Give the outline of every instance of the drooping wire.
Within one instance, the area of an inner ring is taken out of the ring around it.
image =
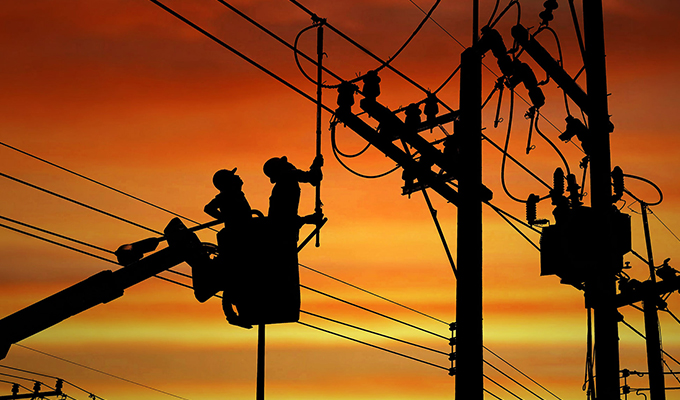
[[[306,269],[328,278],[336,281],[365,293],[393,304],[428,318],[439,322],[448,326],[449,323],[440,319],[427,314],[392,300],[368,290],[362,288],[358,286],[345,281],[310,267],[302,264],[297,264]]]
[[[301,64],[298,55],[300,52],[298,48],[298,43],[301,36],[307,31],[311,29],[316,28],[324,24],[320,22],[315,22],[309,26],[299,31],[295,38],[293,46],[294,54],[294,58],[297,66],[299,70],[305,78],[316,85],[320,84],[317,80],[309,76],[304,69]],[[337,88],[338,85],[328,86],[321,83],[321,87],[328,88]]]
[[[384,65],[385,61],[341,31],[328,22],[326,22],[324,26],[328,28],[345,40],[362,51],[369,56]],[[430,93],[430,91],[391,65],[387,64],[386,68],[390,70],[406,81],[426,94]],[[318,16],[296,0],[288,0],[292,3],[305,12],[313,18],[318,18]],[[451,112],[455,111],[452,108],[442,101],[438,100],[441,105]]]
[[[359,343],[374,348],[396,355],[415,361],[438,368],[447,371],[450,369],[424,360],[423,360],[401,353],[382,347],[347,336],[300,321],[297,321],[297,323],[326,333]]]
[[[314,292],[341,302],[363,310],[368,312],[382,317],[409,327],[416,329],[434,336],[447,340],[449,340],[449,338],[431,331],[414,325],[378,312],[359,305],[357,304],[340,298],[323,292],[313,288],[301,284],[300,287],[310,291]]]
[[[50,161],[15,147],[3,142],[0,142],[1,145],[15,151],[42,162],[64,171],[81,178],[118,193],[152,207],[178,217],[195,224],[200,224],[199,222],[174,212],[158,205],[142,199],[138,197],[94,179]],[[208,228],[214,231],[216,231],[214,228]]]
[[[658,192],[659,196],[659,200],[653,203],[645,202],[639,199],[629,191],[626,189],[623,190],[634,199],[640,203],[644,203],[648,206],[655,206],[660,204],[663,200],[663,193],[659,187],[659,186],[650,180],[636,175],[628,174],[624,173],[623,176],[629,178],[642,181],[650,185]]]
[[[505,143],[503,150],[503,153],[501,167],[501,171],[500,175],[502,187],[507,196],[513,200],[520,203],[526,203],[526,200],[519,199],[511,194],[508,189],[506,185],[505,178],[505,169],[506,161],[508,153],[508,148],[510,140],[510,136],[512,131],[512,127],[514,104],[514,91],[512,88],[510,91],[510,108],[508,118],[508,125]]]
[[[395,341],[426,350],[443,355],[449,356],[449,354],[436,349],[425,346],[419,345],[415,343],[407,341],[367,329],[351,324],[340,321],[314,313],[302,310],[301,309],[301,313],[316,317],[328,321],[341,325],[382,337]]]
[[[95,207],[86,204],[68,197],[49,190],[14,177],[0,172],[0,176],[51,195],[61,199],[91,210],[132,225],[146,230],[162,236],[163,233],[153,229],[129,220],[114,214],[107,212]]]
[[[393,60],[397,58],[400,53],[405,49],[415,36],[416,36],[438,6],[441,0],[436,0],[436,1],[429,11],[409,37],[402,45],[392,56],[382,63],[383,64],[374,70],[376,73],[389,66]],[[347,82],[354,83],[362,80],[365,75],[361,75]],[[312,27],[308,27],[301,31],[296,38],[295,48],[297,49],[297,42],[301,34]],[[328,85],[322,84],[322,87],[329,89],[335,89],[340,85]],[[303,73],[303,75],[315,84],[317,84],[316,80],[309,78],[298,63],[299,67]],[[294,0],[290,1],[300,7],[304,7],[301,4]],[[332,27],[331,29],[335,31]],[[297,55],[296,60],[297,62]]]
[[[369,179],[375,179],[383,177],[388,175],[394,172],[401,167],[398,165],[391,169],[383,173],[375,175],[367,175],[356,171],[343,162],[339,155],[339,150],[337,149],[336,136],[336,128],[337,122],[332,122],[330,127],[331,133],[331,145],[333,153],[336,159],[346,170],[355,175],[362,178]],[[368,147],[356,154],[358,155],[362,154]]]
[[[482,139],[486,140],[490,144],[521,168],[531,176],[540,183],[544,185],[549,191],[553,188],[551,186],[522,164],[506,151],[505,151],[486,135],[482,134]]]
[[[135,381],[112,374],[96,368],[90,367],[86,365],[63,358],[49,353],[16,343],[14,345],[61,361],[86,369],[90,370],[94,372],[114,378],[141,387],[176,398],[184,400],[190,400],[180,396],[155,388],[151,386],[139,383]]]
[[[541,116],[540,111],[537,110],[535,121],[535,127],[536,131],[555,151],[558,155],[562,161],[565,167],[566,171],[566,175],[569,175],[571,172],[567,161],[563,154],[555,144],[544,134],[542,132],[539,128],[538,122]]]
[[[493,20],[498,10],[500,4],[500,0],[496,0],[494,8],[492,13],[490,16],[488,21],[485,26],[489,26]]]
[[[517,17],[517,21],[516,25],[519,25],[521,20],[521,6],[518,0],[512,0],[499,15],[493,22],[492,24],[488,25],[492,29],[509,10],[513,5],[516,5],[517,7],[518,12]]]

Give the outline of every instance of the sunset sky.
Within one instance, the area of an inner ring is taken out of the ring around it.
[[[198,221],[210,221],[202,209],[217,193],[210,180],[217,169],[238,167],[250,205],[266,213],[272,185],[261,169],[267,158],[286,155],[298,168],[307,168],[315,156],[315,105],[146,0],[4,1],[0,10],[0,141]],[[257,329],[246,330],[227,324],[217,298],[200,305],[189,290],[155,278],[128,289],[124,297],[79,314],[14,346],[1,365],[57,376],[107,400],[172,399],[249,399],[255,398]],[[321,247],[308,246],[298,256],[303,264],[451,323],[456,320],[456,282],[422,194],[401,197],[401,170],[381,179],[362,179],[347,172],[332,156],[329,129],[330,113],[323,112],[323,147],[325,160],[322,199],[328,222],[321,232]],[[664,203],[652,208],[650,223],[656,265],[668,258],[680,270],[680,242],[658,221],[680,236],[680,140],[676,132],[680,86],[680,3],[674,1],[604,0],[610,114],[616,128],[611,137],[612,165],[653,181],[663,189]],[[581,398],[586,350],[586,315],[582,292],[559,283],[559,277],[540,277],[539,253],[487,206],[484,210],[484,344],[564,400]],[[274,400],[303,399],[452,399],[455,385],[448,372],[294,323],[267,327],[266,398]],[[6,229],[0,229],[0,319],[113,265]],[[150,236],[148,232],[0,177],[0,215],[109,249]],[[394,53],[421,22],[432,0],[303,1],[304,5],[384,60]],[[432,16],[446,31],[429,21],[392,65],[427,89],[436,90],[459,64],[462,48],[471,44],[472,1],[442,0]],[[166,4],[313,97],[316,87],[299,73],[292,52],[214,0],[167,0]],[[0,145],[0,171],[160,231],[172,216]],[[449,353],[448,341],[365,312],[303,289],[301,309]],[[447,325],[390,304],[302,268],[301,283],[448,337]],[[289,1],[234,0],[232,4],[292,44],[297,33],[312,23],[309,16]],[[529,122],[522,117],[529,107],[516,96],[510,152],[548,183],[561,161],[547,143],[534,134],[535,151],[525,154]],[[348,80],[380,65],[327,29],[325,36],[326,67]],[[580,149],[558,140],[566,115],[562,94],[552,81],[543,88],[547,99],[539,126],[561,148],[580,182]],[[402,344],[303,314],[301,321],[449,368],[448,357]],[[558,33],[567,70],[573,77],[583,66],[567,1],[562,0],[550,25]],[[484,142],[484,184],[494,191],[493,203],[524,220],[524,206],[507,198],[500,185],[501,153]],[[424,99],[424,93],[390,71],[383,70],[380,102],[393,109]],[[644,341],[620,323],[621,367],[646,372]],[[494,130],[497,96],[483,109],[484,134],[502,146],[506,137],[510,94],[503,92],[502,121]],[[548,194],[544,187],[510,162],[505,177],[511,194],[524,199],[531,193]],[[455,259],[457,208],[429,192]],[[395,167],[390,160],[374,149],[346,163],[364,174],[377,174]],[[626,195],[617,205],[632,216],[634,250],[646,255],[639,204]],[[680,325],[664,312],[660,314],[664,350],[680,358]],[[525,27],[538,27],[544,0],[522,0],[521,21]],[[366,145],[356,133],[340,125],[337,131],[338,147],[349,154]],[[555,398],[485,351],[486,359],[546,399]],[[497,26],[509,49],[518,10],[512,8]],[[649,185],[628,179],[627,188],[644,201],[655,202],[658,195]],[[484,373],[524,399],[535,397],[489,367]],[[440,100],[458,109],[458,75],[440,93]],[[314,212],[314,189],[303,185],[300,215]],[[628,253],[631,277],[647,279],[648,267]],[[311,30],[300,37],[300,49],[315,58],[315,33]],[[627,306],[621,310],[628,322],[643,332],[642,313]],[[480,4],[480,27],[487,22],[496,2],[485,0]],[[483,70],[483,99],[492,91],[496,76]],[[556,57],[555,39],[547,32],[536,37]],[[0,375],[0,396],[9,394],[14,378]],[[515,398],[487,380],[484,388],[504,399]],[[323,103],[335,109],[337,92],[325,89]],[[547,200],[539,205],[538,218],[553,218]],[[669,297],[669,309],[680,316],[680,295]],[[68,385],[64,392],[80,400],[88,395]],[[647,387],[646,378],[630,377],[630,387]],[[490,53],[483,61],[492,71],[500,73]],[[523,53],[540,81],[545,73]],[[212,230],[200,233],[202,241],[216,242]],[[437,129],[423,134],[428,140],[444,137]],[[538,245],[540,234],[521,228]],[[81,364],[130,381],[115,378],[74,364]],[[680,399],[680,389],[667,394],[667,399]],[[165,273],[166,277],[190,284],[188,279]],[[313,65],[302,62],[308,74],[316,74]],[[74,245],[110,259],[112,255]],[[680,387],[669,374],[666,386]],[[20,374],[0,366],[0,374]],[[575,2],[582,27],[581,1]],[[521,85],[516,95],[529,99]],[[191,273],[185,263],[176,270]],[[571,114],[581,114],[570,102]],[[329,85],[338,82],[324,74]],[[667,359],[673,371],[680,366]]]

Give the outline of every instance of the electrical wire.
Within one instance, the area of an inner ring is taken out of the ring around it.
[[[493,20],[498,10],[500,4],[500,0],[496,0],[494,8],[492,13],[488,21],[485,26],[489,26]]]
[[[680,238],[663,222],[649,207],[648,210],[664,227],[679,241],[680,241]]]
[[[291,44],[262,25],[229,3],[228,3],[223,0],[216,0],[221,4],[228,8],[235,13],[261,30],[295,52],[297,60],[297,55],[301,55],[303,57],[308,61],[317,66],[317,61],[310,57],[305,53],[301,51]],[[322,67],[323,71],[324,71],[338,80],[342,81],[341,77],[330,70],[323,66]],[[316,81],[313,82],[316,84]]]
[[[300,287],[310,291],[314,292],[341,302],[363,310],[404,325],[443,339],[448,340],[451,339],[431,331],[414,325],[392,317],[386,315],[359,305],[354,303],[309,287],[301,284]]]
[[[484,374],[483,373],[483,378],[485,378],[496,385],[510,394],[516,398],[520,400],[522,400],[521,398],[511,391],[497,382],[491,378]]]
[[[535,121],[535,127],[536,131],[555,151],[558,155],[562,161],[566,169],[566,173],[568,176],[571,172],[567,161],[563,154],[555,144],[545,135],[542,132],[539,128],[538,121],[541,115],[539,110],[537,110]]]
[[[503,400],[503,399],[496,395],[486,389],[483,389],[484,392],[499,400]]]
[[[149,0],[170,14],[204,35],[249,63],[268,75],[296,92],[310,101],[316,104],[317,100],[292,84],[253,60],[234,48],[183,16],[168,7],[164,4],[157,0]],[[331,114],[335,112],[328,107],[322,104],[322,108],[331,113]]]
[[[114,252],[108,249],[103,248],[95,245],[72,238],[41,228],[10,218],[0,215],[0,219],[20,225],[26,227],[54,236],[92,248],[97,250],[111,254],[114,254]]]
[[[457,270],[453,258],[446,240],[442,229],[437,217],[437,211],[435,210],[427,193],[426,188],[422,188],[422,192],[430,213],[432,217],[439,236],[445,251],[446,255],[455,277],[457,278]]]
[[[573,23],[575,30],[580,51],[582,57],[582,61],[585,61],[585,47],[582,35],[578,18],[577,13],[575,7],[574,0],[569,0],[569,4]]]
[[[89,256],[110,263],[121,266],[118,262],[80,249],[39,236],[7,225],[0,223],[0,227],[43,241]],[[163,280],[174,283],[181,286],[182,286],[194,289],[192,287],[159,275],[154,275],[155,278]],[[168,269],[167,272],[168,272],[187,277],[191,277],[180,272]],[[76,240],[74,239],[68,239],[71,240]]]
[[[301,313],[316,317],[328,321],[358,330],[382,337],[405,344],[416,347],[436,353],[447,356],[449,356],[449,354],[433,348],[424,346],[408,341],[397,338],[374,331],[367,329],[351,324],[317,314],[308,311],[300,310]]]
[[[90,367],[86,365],[63,358],[49,353],[26,346],[19,344],[15,343],[14,345],[61,361],[98,373],[113,378],[138,386],[170,396],[176,398],[184,400],[189,400],[189,399],[164,391],[145,384],[139,383],[135,381],[112,374],[96,368]]]
[[[517,21],[516,25],[519,25],[521,20],[521,6],[518,0],[512,0],[506,7],[499,15],[489,27],[489,28],[493,28],[500,20],[509,9],[514,5],[516,5],[518,10]]]
[[[86,204],[68,197],[49,190],[14,177],[4,173],[0,172],[0,176],[51,195],[53,196],[91,210],[132,225],[146,230],[162,236],[163,233],[153,229],[129,220],[114,214],[107,212],[95,207]]]
[[[646,340],[646,339],[645,335],[640,332],[627,322],[624,320],[620,321],[639,336],[644,339]],[[667,356],[679,365],[680,365],[680,361],[677,360],[672,356],[662,349],[661,350],[662,353]]]
[[[504,210],[494,205],[489,202],[485,202],[485,203],[497,212],[502,214],[524,226],[529,229],[537,233],[542,234],[540,233],[542,232],[535,228],[524,221],[516,217]]]
[[[510,108],[508,118],[508,126],[504,148],[501,166],[501,171],[500,175],[502,187],[507,196],[511,199],[517,202],[522,203],[526,203],[526,200],[519,199],[511,194],[507,188],[505,180],[505,169],[506,161],[508,153],[508,148],[510,140],[510,136],[512,131],[512,127],[514,104],[514,89],[510,89]]]
[[[623,191],[632,197],[632,198],[641,203],[645,203],[648,206],[655,206],[660,204],[663,200],[663,193],[659,187],[659,186],[650,180],[639,176],[623,173],[623,177],[629,178],[642,181],[650,185],[658,192],[659,196],[659,200],[653,203],[645,202],[639,199],[626,189]]]
[[[540,252],[540,249],[538,245],[537,245],[531,240],[520,230],[513,224],[509,221],[509,219],[495,208],[492,207],[497,213],[503,219],[516,231],[527,241],[537,250]]]
[[[482,134],[482,139],[486,140],[489,143],[499,151],[505,155],[518,166],[521,168],[536,180],[540,183],[544,185],[548,190],[552,190],[552,186],[551,186],[526,167],[521,163],[515,159],[512,155],[505,151],[486,135]]]
[[[321,331],[356,342],[362,344],[396,355],[409,359],[447,371],[450,369],[439,365],[423,360],[401,353],[382,347],[372,344],[344,335],[321,328],[301,321],[297,321],[297,323],[317,330]]]
[[[100,397],[95,395],[91,392],[86,390],[75,384],[67,380],[58,377],[36,372],[9,366],[4,365],[0,365],[0,368],[3,368],[34,375],[45,377],[52,379],[57,380],[61,379],[64,383],[69,385],[87,394],[92,398],[95,398],[105,400]]]
[[[398,165],[391,169],[385,172],[375,175],[367,175],[356,171],[343,162],[338,153],[336,139],[336,123],[331,123],[331,143],[332,151],[336,159],[346,170],[355,175],[362,178],[367,179],[375,179],[383,177],[389,175],[397,170],[402,167]],[[358,154],[363,153],[368,147],[367,147]]]
[[[201,224],[194,220],[157,205],[126,192],[89,177],[55,163],[52,162],[23,150],[0,141],[0,145],[52,166],[66,172],[91,182],[125,196],[152,207],[178,217],[195,224]],[[217,231],[212,228],[208,228],[214,231]]]
[[[56,388],[49,385],[41,381],[33,379],[5,373],[0,373],[1,376],[6,376],[29,381],[40,384],[41,386],[45,386],[49,389],[56,391]],[[62,392],[60,395],[60,399],[71,399],[76,400],[75,398]],[[91,399],[97,399],[106,400],[89,392],[84,392],[88,394]],[[19,384],[20,387],[30,391],[34,393],[35,391],[27,388]],[[3,381],[5,380],[0,380],[0,382],[10,383],[14,384],[13,382]],[[59,378],[55,378],[55,380],[59,380]],[[62,382],[66,383],[63,379]],[[39,397],[42,399],[43,397]]]
[[[534,392],[513,378],[502,371],[485,360],[483,360],[484,363],[490,366],[495,370],[516,384],[524,389],[538,398],[542,400],[544,400],[544,399]]]
[[[310,267],[302,264],[297,264],[306,269],[348,286],[393,304],[433,320],[449,326],[449,323],[440,319],[427,314],[397,302],[355,285]]]
[[[435,95],[448,84],[451,79],[460,71],[462,64],[459,64],[456,68],[445,80],[432,94]]]
[[[561,400],[559,397],[546,388],[530,377],[513,365],[497,354],[485,346],[483,346],[483,349],[487,351],[506,364],[522,375],[541,388],[556,398],[556,399]]]
[[[342,32],[326,21],[324,26],[327,27],[342,38],[350,43],[374,59],[384,65],[385,61],[357,42],[347,35]],[[386,67],[403,79],[426,94],[430,93],[430,91],[400,71],[388,64]],[[296,0],[288,0],[313,18],[319,18],[317,15]],[[452,108],[440,100],[438,100],[442,106],[451,112],[455,111]]]

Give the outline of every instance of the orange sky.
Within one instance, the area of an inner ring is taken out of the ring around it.
[[[147,0],[109,0],[94,2],[73,0],[54,2],[7,2],[0,10],[0,77],[0,140],[199,221],[209,221],[202,208],[216,193],[209,180],[217,169],[238,167],[250,205],[265,212],[271,185],[260,169],[269,157],[285,155],[299,167],[307,167],[314,156],[315,105],[175,19]],[[254,398],[256,333],[226,324],[217,299],[199,305],[189,290],[152,279],[127,290],[123,298],[95,308],[20,343],[34,348],[190,399]],[[363,180],[346,172],[332,157],[325,113],[323,203],[329,221],[322,233],[321,248],[307,247],[300,256],[300,262],[450,322],[455,320],[455,281],[422,196],[402,197],[400,172],[375,180]],[[679,161],[675,125],[679,79],[680,5],[673,1],[604,0],[608,77],[612,122],[612,164],[655,181],[664,191],[665,201],[653,211],[676,233],[680,233]],[[586,326],[582,294],[553,277],[539,277],[539,253],[486,207],[484,215],[485,344],[564,399],[582,398]],[[451,399],[455,381],[445,372],[295,324],[268,327],[267,390],[268,399]],[[0,229],[0,318],[112,265]],[[0,180],[0,214],[110,249],[147,236],[146,232],[6,180]],[[424,16],[409,0],[322,1],[307,0],[303,4],[384,59],[391,56]],[[213,0],[188,2],[167,0],[167,4],[313,96],[316,88],[298,72],[291,52]],[[15,176],[161,231],[171,216],[4,148],[0,148],[0,172]],[[392,64],[426,88],[436,89],[458,64],[462,47],[430,22]],[[170,397],[14,346],[2,364],[62,377],[106,399],[164,399]],[[377,318],[304,290],[301,308],[448,352],[447,341]],[[290,2],[241,0],[231,3],[290,42],[311,20]],[[448,336],[445,325],[390,305],[302,269],[302,283]],[[535,136],[536,151],[524,155],[528,123],[522,117],[528,106],[516,98],[511,152],[548,182],[560,161],[548,145]],[[376,67],[377,63],[327,31],[325,65],[346,79]],[[443,0],[432,16],[458,40],[469,45],[471,2]],[[566,0],[561,2],[551,26],[560,34],[566,71],[574,75],[582,65]],[[508,199],[500,188],[500,152],[484,144],[484,183],[494,191],[494,203],[523,218],[524,208]],[[423,94],[393,74],[384,71],[380,101],[392,109],[422,99]],[[446,366],[446,357],[399,345],[304,315],[301,320]],[[621,368],[644,370],[644,341],[620,326]],[[650,218],[656,262],[680,259],[677,241],[654,217]],[[523,198],[544,188],[510,163],[505,174],[511,193]],[[502,146],[507,127],[509,95],[505,91],[501,126],[493,130],[496,97],[484,111],[485,134]],[[566,116],[561,94],[550,82],[542,113],[561,130]],[[440,221],[455,254],[456,208],[433,195]],[[375,150],[349,163],[367,174],[381,173],[394,165]],[[680,355],[680,326],[664,314],[660,315],[665,350]],[[537,27],[543,1],[522,0],[522,25]],[[338,127],[338,144],[349,153],[364,146],[350,129]],[[441,100],[457,109],[459,84],[456,77],[441,91]],[[640,215],[632,214],[634,249],[645,254]],[[498,26],[509,48],[516,13],[513,8]],[[628,188],[651,203],[657,194],[646,185],[627,181]],[[576,174],[581,154],[573,145],[559,143]],[[300,214],[313,212],[313,189],[304,186]],[[634,267],[630,275],[645,280],[645,266],[632,256],[625,257]],[[642,318],[635,309],[623,309],[627,321],[642,330]],[[314,54],[314,33],[300,39],[301,50]],[[495,2],[481,1],[481,24],[485,23]],[[495,77],[484,71],[484,98],[493,87]],[[557,142],[558,132],[542,119],[541,130]],[[326,90],[323,102],[334,109],[336,91]],[[555,54],[554,42],[548,33],[537,38]],[[487,381],[486,388],[503,398],[513,397]],[[541,203],[538,218],[551,217],[549,204]],[[502,377],[497,379],[522,396],[529,395]],[[680,310],[677,293],[668,300],[672,311]],[[646,387],[645,379],[631,378],[632,387]],[[9,394],[10,385],[0,383],[0,395]],[[670,391],[666,398],[680,400],[680,391]],[[215,241],[213,232],[203,232],[202,240]],[[87,397],[71,388],[67,393],[79,399]],[[545,75],[524,55],[540,79]],[[484,62],[498,72],[490,54]],[[416,0],[425,11],[434,3]],[[537,243],[539,234],[527,233]]]

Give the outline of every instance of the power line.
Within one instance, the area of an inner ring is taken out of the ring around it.
[[[337,297],[323,292],[301,284],[300,287],[304,288],[308,290],[322,295],[344,303],[385,318],[401,324],[424,332],[441,338],[447,340],[451,339],[450,338],[440,335],[434,332],[430,331],[389,316],[356,304],[346,300],[341,299]]]
[[[514,393],[497,382],[495,381],[491,378],[484,374],[483,377],[490,381],[496,385],[510,394],[516,398],[520,400],[522,400],[521,398]]]
[[[56,388],[37,380],[16,375],[8,374],[4,373],[0,373],[0,375],[29,381],[39,384],[48,388],[52,390],[56,390]],[[99,399],[104,400],[104,399],[89,392],[84,391],[89,395],[91,399]],[[67,399],[65,398],[76,400],[75,398],[64,393],[59,396],[63,396],[62,398]],[[32,392],[34,391],[23,386],[19,385],[21,387]],[[15,383],[2,380],[0,382],[11,383]],[[68,383],[62,379],[61,379],[61,382]],[[56,380],[60,380],[60,378],[53,378]]]
[[[302,310],[299,312],[309,315],[332,322],[355,329],[359,330],[389,339],[416,347],[433,352],[443,355],[448,356],[451,354],[446,353],[439,350],[424,346],[387,335],[367,329],[351,324],[340,321],[327,317],[307,311]]]
[[[0,223],[0,227],[25,235],[30,237],[50,243],[85,255],[120,266],[121,266],[118,262],[77,248],[66,245],[25,231]],[[155,278],[171,282],[184,287],[192,288],[192,287],[158,275],[154,275]],[[182,276],[191,278],[191,276],[180,272],[169,269],[166,269],[167,272]],[[76,240],[64,236],[65,239],[76,241]],[[92,247],[94,245],[88,245]]]
[[[145,384],[139,383],[135,381],[112,374],[96,368],[90,367],[86,365],[63,358],[46,352],[35,349],[30,347],[15,343],[16,346],[53,358],[64,362],[72,364],[82,368],[86,369],[132,384],[154,391],[176,398],[184,400],[189,400],[189,399],[164,391]]]
[[[487,347],[483,345],[483,349],[487,351],[518,372],[535,384],[559,400],[561,400],[559,397],[546,388],[530,377],[500,356],[496,353],[491,350]]]
[[[497,209],[494,207],[491,208],[517,232],[528,242],[537,250],[540,252],[540,248],[530,239],[518,228],[502,213]]]
[[[316,104],[318,101],[303,91],[250,58],[202,28],[157,0],[149,0],[153,3],[202,34],[233,53],[278,81],[296,92],[310,101]],[[321,107],[333,115],[334,111],[321,103]]]
[[[86,204],[63,195],[57,193],[6,174],[0,172],[0,176],[24,185],[38,190],[51,195],[99,213],[103,214],[126,223],[146,230],[162,236],[163,233],[134,222],[114,214],[107,212],[95,207]]]
[[[321,331],[356,342],[374,348],[393,354],[409,359],[444,370],[449,371],[449,368],[443,367],[439,365],[432,363],[401,353],[372,344],[344,335],[311,325],[304,322],[298,321],[297,323],[317,330]]]
[[[437,318],[402,304],[355,285],[310,267],[302,264],[299,264],[301,267],[336,281],[353,288],[373,296],[381,299],[398,306],[406,309],[423,316],[449,326],[449,323]]]
[[[493,397],[499,400],[503,400],[501,398],[491,392],[486,389],[483,389],[483,391],[487,393]]]
[[[485,360],[483,360],[484,363],[490,366],[495,370],[500,373],[507,378],[524,389],[538,398],[542,400],[544,400],[544,399],[513,378],[508,375],[496,367]]]
[[[48,378],[56,380],[61,379],[65,383],[91,396],[95,396],[93,398],[104,399],[99,397],[75,384],[67,380],[58,377],[36,372],[9,366],[4,365],[0,365],[0,368],[8,369],[16,371]],[[21,379],[27,379],[26,377]]]
[[[627,322],[625,320],[621,320],[621,322],[638,335],[642,338],[646,340],[646,336],[640,332]],[[661,352],[667,356],[675,362],[680,365],[680,361],[677,360],[672,356],[662,349],[661,348]]]
[[[114,254],[114,252],[108,249],[75,239],[41,228],[10,218],[0,215],[0,219],[7,221],[26,227],[54,236],[77,243],[97,250],[111,254]]]
[[[123,195],[150,206],[193,223],[200,224],[200,223],[196,221],[150,202],[106,184],[94,179],[88,177],[75,171],[62,166],[10,145],[0,141],[0,145],[1,145],[20,153],[35,159],[52,166],[69,173],[91,182]],[[213,228],[208,228],[213,230]]]

